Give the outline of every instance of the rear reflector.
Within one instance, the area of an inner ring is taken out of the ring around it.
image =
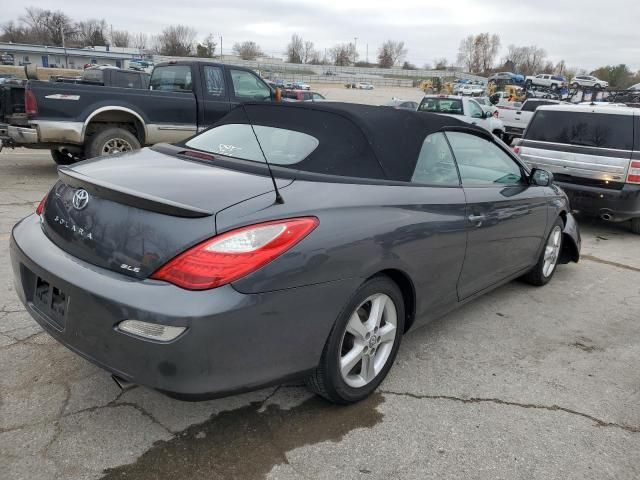
[[[520,147],[518,146],[514,146],[516,147],[512,147],[514,148],[512,149],[515,154],[519,155],[520,153]]]
[[[164,325],[134,320],[125,320],[119,324],[117,328],[122,331],[137,336],[161,342],[167,342],[175,339],[186,330],[186,327],[180,327]]]
[[[629,169],[626,182],[629,183],[640,184],[640,161],[632,160]]]
[[[166,281],[188,290],[203,290],[215,288],[232,282],[253,272],[277,258],[303,239],[316,228],[319,222],[314,216],[274,221],[242,227],[219,235],[197,245],[177,256],[155,272],[150,278]]]

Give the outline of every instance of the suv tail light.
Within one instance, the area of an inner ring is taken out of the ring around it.
[[[215,288],[232,282],[257,270],[286,252],[315,229],[320,222],[314,217],[303,217],[267,222],[239,228],[214,237],[193,247],[174,258],[151,275],[153,279],[166,281],[189,290],[203,290]]]
[[[640,160],[631,160],[629,168],[626,181],[627,183],[640,184]]]
[[[24,96],[25,108],[25,113],[28,115],[37,115],[38,109],[36,98],[32,90],[26,88]]]
[[[38,216],[42,216],[44,209],[45,204],[48,196],[48,192],[42,199],[36,209],[36,213]]]

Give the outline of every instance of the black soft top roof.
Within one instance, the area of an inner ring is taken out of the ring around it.
[[[385,107],[345,103],[323,102],[319,103],[249,103],[237,107],[215,124],[248,123],[247,114],[252,124],[269,126],[304,132],[317,138],[321,144],[307,159],[292,167],[313,172],[349,176],[387,179],[397,181],[410,181],[425,137],[446,127],[460,127],[484,131],[454,118],[442,115],[393,109]]]

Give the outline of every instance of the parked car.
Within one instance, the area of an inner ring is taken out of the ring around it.
[[[5,65],[13,65],[15,64],[15,60],[13,55],[9,54],[2,54],[0,57],[0,64]]]
[[[640,91],[640,83],[633,85],[627,90],[637,91]]]
[[[468,97],[449,95],[427,95],[422,100],[418,108],[418,112],[425,112],[441,114],[454,117],[472,125],[476,125],[501,138],[505,133],[504,126],[501,120],[493,116],[492,111],[484,110],[480,104],[473,99]]]
[[[579,75],[570,80],[570,84],[573,88],[584,87],[592,87],[596,89],[608,88],[609,84],[608,82],[601,80],[596,77],[588,75]]]
[[[477,96],[482,96],[487,92],[483,86],[471,84],[459,84],[454,90],[454,94],[460,95]]]
[[[488,82],[498,83],[502,83],[506,81],[511,83],[520,84],[524,83],[525,79],[523,75],[517,74],[510,72],[500,72],[493,74],[488,78]]]
[[[364,82],[360,82],[356,84],[356,87],[357,89],[372,90],[374,89],[374,85],[370,83]]]
[[[1,85],[8,82],[18,80],[18,78],[15,74],[0,73],[0,85]]]
[[[68,164],[81,159],[133,150],[160,142],[176,142],[189,137],[215,123],[235,105],[250,101],[275,101],[275,93],[254,71],[242,67],[198,61],[173,61],[155,66],[147,90],[121,87],[30,80],[25,87],[12,87],[14,101],[1,103],[0,122],[6,123],[8,134],[1,139],[4,144],[40,149],[45,148],[51,149],[53,159],[59,164]],[[145,75],[134,71],[112,70],[130,75]],[[104,76],[111,70],[103,70]]]
[[[418,103],[413,101],[409,101],[398,99],[394,99],[388,102],[381,106],[391,107],[396,109],[400,109],[416,111],[418,107]]]
[[[307,84],[303,82],[293,82],[291,86],[292,89],[299,90],[309,90],[311,89],[310,85]]]
[[[304,90],[286,90],[286,89],[282,91],[282,101],[305,102],[313,102],[326,101],[325,97],[318,93]]]
[[[449,117],[355,104],[262,104],[236,108],[214,126],[177,145],[159,145],[140,151],[59,168],[59,179],[35,211],[12,228],[10,252],[16,291],[28,312],[57,341],[114,375],[118,381],[144,385],[180,398],[191,400],[224,395],[295,377],[305,378],[311,390],[333,402],[347,404],[364,399],[378,387],[393,365],[403,334],[519,276],[538,287],[550,282],[559,263],[579,260],[580,236],[564,193],[554,185],[550,172],[529,169],[508,147],[483,130]]]
[[[527,76],[525,80],[525,85],[530,86],[545,87],[553,89],[551,90],[556,90],[567,86],[567,79],[563,76],[547,74],[540,74],[533,76]]]
[[[613,222],[631,221],[631,230],[640,235],[640,109],[621,106],[577,105],[541,106],[535,113],[519,145],[520,156],[532,167],[541,167],[553,172],[556,181],[570,196],[572,209]]]
[[[531,98],[524,101],[518,109],[498,108],[498,118],[503,122],[505,130],[505,143],[510,144],[514,137],[521,137],[530,121],[536,109],[541,106],[558,104],[559,101]]]

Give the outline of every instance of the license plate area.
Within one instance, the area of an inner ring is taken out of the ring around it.
[[[33,305],[53,326],[60,330],[64,330],[67,304],[67,295],[57,287],[48,282],[40,277],[36,277],[36,283],[33,298]]]

